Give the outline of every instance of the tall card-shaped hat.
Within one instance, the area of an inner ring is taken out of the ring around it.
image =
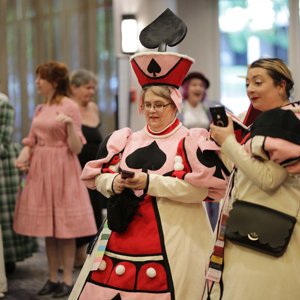
[[[142,88],[151,85],[166,85],[174,87],[179,96],[178,88],[180,87],[194,60],[188,56],[171,52],[166,52],[167,46],[175,46],[183,40],[187,32],[187,28],[184,22],[173,13],[170,9],[166,9],[162,14],[141,31],[139,38],[142,45],[147,48],[150,49],[158,48],[158,52],[144,52],[132,56],[130,61],[133,69]],[[174,101],[178,109],[180,110],[181,100],[174,97]]]

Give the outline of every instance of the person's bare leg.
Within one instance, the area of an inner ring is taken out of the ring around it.
[[[81,246],[76,248],[75,262],[74,265],[77,268],[81,268],[83,265],[85,261],[86,257],[86,253],[88,244],[85,244]]]
[[[54,282],[58,282],[58,264],[59,250],[58,241],[56,238],[48,237],[46,239],[45,237],[46,251],[48,260],[48,264],[49,276],[50,281]]]
[[[75,239],[62,239],[61,241],[63,266],[63,282],[68,285],[72,285],[73,283],[73,269],[75,257]]]

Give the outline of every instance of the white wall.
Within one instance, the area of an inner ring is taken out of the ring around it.
[[[208,91],[208,100],[219,101],[220,97],[220,76],[219,43],[218,12],[218,0],[202,0],[198,1],[190,0],[178,0],[178,14],[182,20],[186,23],[188,30],[187,36],[179,46],[179,52],[186,54],[194,58],[195,62],[191,69],[197,71],[203,72],[211,82],[211,85]]]

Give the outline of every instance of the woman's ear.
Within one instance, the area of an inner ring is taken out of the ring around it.
[[[279,85],[280,89],[279,90],[279,94],[282,98],[286,97],[286,81],[284,80],[282,80]]]
[[[76,91],[76,87],[77,89],[76,85],[72,84],[70,86],[71,93],[74,94]]]

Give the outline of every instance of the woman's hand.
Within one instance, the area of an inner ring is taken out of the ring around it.
[[[218,145],[222,146],[222,145],[228,136],[233,135],[234,135],[233,121],[232,120],[229,116],[228,118],[228,125],[227,127],[223,127],[217,126],[213,124],[210,125],[210,134],[212,138]]]
[[[29,161],[22,163],[17,161],[16,160],[15,165],[20,171],[27,173],[29,169],[30,165],[30,162]]]
[[[122,193],[125,188],[128,188],[134,190],[143,190],[146,188],[147,184],[147,174],[143,172],[135,172],[134,177],[132,178],[123,179],[121,178],[121,174],[119,174],[114,178],[113,185],[113,189],[116,194],[118,194]]]
[[[56,117],[56,120],[63,123],[67,125],[67,130],[68,138],[67,140],[69,147],[73,153],[77,154],[77,155],[81,152],[83,144],[75,129],[74,122],[73,124],[73,119],[69,116],[65,114],[61,113],[58,113]]]
[[[129,188],[135,190],[143,190],[146,188],[147,184],[147,174],[143,172],[135,172],[134,177],[132,178],[123,179],[124,185],[124,187]]]
[[[73,122],[72,118],[62,113],[58,113],[56,117],[56,120],[63,123],[67,124],[71,124]]]
[[[121,174],[119,174],[114,178],[113,183],[113,190],[115,194],[119,194],[122,193],[125,187],[124,184],[124,179],[121,178]]]
[[[15,166],[20,170],[24,172],[28,172],[30,164],[31,150],[32,149],[28,146],[25,146],[21,151],[18,157],[15,162]]]

